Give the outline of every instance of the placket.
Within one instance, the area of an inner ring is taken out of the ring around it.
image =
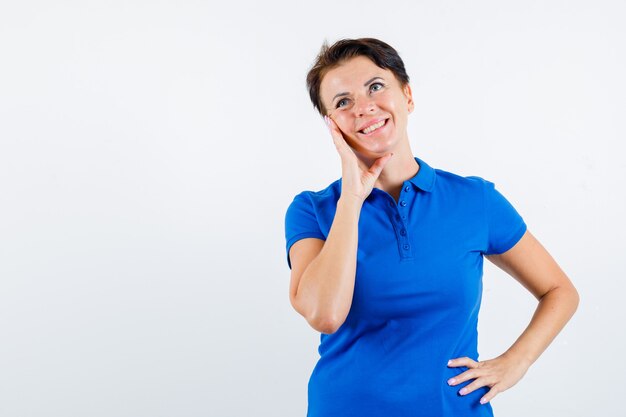
[[[401,261],[409,261],[413,260],[413,248],[411,242],[411,237],[408,226],[408,217],[409,209],[414,200],[416,192],[407,182],[404,182],[397,204],[391,195],[385,192],[388,200],[387,206],[387,210],[391,222],[394,228],[397,240],[398,249]]]

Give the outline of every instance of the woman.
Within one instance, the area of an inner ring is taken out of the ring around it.
[[[313,105],[324,117],[341,160],[342,177],[319,192],[305,191],[296,196],[286,212],[287,262],[291,269],[290,302],[313,328],[321,332],[320,357],[308,384],[308,417],[355,416],[494,416],[489,400],[517,383],[573,315],[580,301],[576,289],[551,256],[529,232],[522,217],[490,181],[474,176],[465,177],[432,167],[412,153],[407,133],[407,120],[415,105],[402,60],[392,47],[376,38],[344,39],[330,46],[324,45],[306,79]],[[483,256],[515,278],[540,301],[529,326],[508,350],[495,358],[478,361],[477,321],[482,291]]]

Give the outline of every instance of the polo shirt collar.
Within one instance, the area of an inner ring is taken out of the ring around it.
[[[429,192],[433,190],[435,182],[436,177],[436,173],[434,169],[425,162],[417,157],[413,157],[419,165],[419,169],[416,175],[407,181],[412,182],[416,186],[422,190]]]

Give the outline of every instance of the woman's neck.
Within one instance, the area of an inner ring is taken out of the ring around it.
[[[415,176],[419,170],[419,165],[412,154],[403,152],[399,155],[394,152],[394,154],[385,166],[383,170],[374,185],[374,187],[378,188],[388,193],[397,201],[399,197],[404,181],[405,181]]]

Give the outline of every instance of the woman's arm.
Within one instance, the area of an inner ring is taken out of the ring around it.
[[[358,245],[358,226],[362,205],[372,190],[375,182],[392,155],[391,153],[379,158],[369,167],[363,166],[352,149],[345,140],[342,133],[332,118],[324,116],[342,163],[342,187],[333,222],[326,240],[318,254],[314,256],[319,247],[319,242],[295,243],[290,250],[290,258],[293,265],[290,296],[292,304],[297,311],[306,318],[310,325],[317,330],[327,334],[334,333],[344,322],[350,310],[354,291],[356,270],[356,256]]]
[[[317,250],[320,246],[315,247],[316,242],[303,243],[307,238],[297,242],[290,248],[290,258],[292,263],[291,302],[293,306],[307,321],[314,329],[327,334],[333,333],[345,320],[351,307],[355,283],[356,265],[356,257],[358,242],[358,225],[362,201],[342,197],[338,200],[336,213],[327,238],[316,257],[311,258],[307,253],[307,243],[312,250]]]
[[[516,279],[540,301],[528,326],[508,350],[498,357],[490,360],[478,362],[466,357],[454,359],[448,365],[452,367],[465,366],[471,368],[447,382],[451,385],[456,385],[471,379],[476,379],[460,391],[461,396],[487,385],[492,389],[481,399],[481,403],[488,402],[499,393],[515,385],[560,332],[576,311],[579,303],[579,294],[567,276],[548,252],[532,234],[527,230],[518,243],[511,249],[501,254],[485,256],[490,261]]]
[[[539,300],[537,308],[528,326],[518,339],[505,353],[531,365],[549,345],[574,314],[579,304],[579,294],[567,276],[552,257],[536,238],[527,230],[521,240],[512,248],[503,254],[486,256],[488,260],[506,272],[518,281]]]

